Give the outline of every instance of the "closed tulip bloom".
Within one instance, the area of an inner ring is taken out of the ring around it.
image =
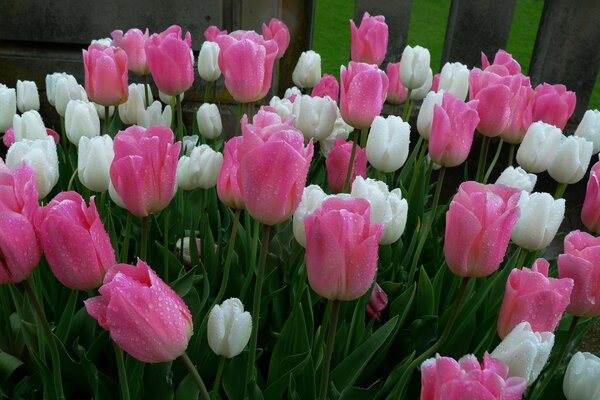
[[[60,116],[64,117],[66,113],[66,108],[70,100],[79,100],[88,101],[88,97],[85,89],[80,85],[77,82],[73,76],[64,74],[63,76],[59,76],[56,80],[54,101],[57,112]]]
[[[113,139],[108,135],[104,135],[91,138],[82,136],[78,144],[78,162],[77,167],[79,180],[85,187],[95,192],[103,192],[107,191],[110,180],[109,172],[111,164],[114,158]]]
[[[302,95],[302,94],[301,90],[297,87],[296,86],[292,86],[292,87],[286,89],[284,93],[284,97],[285,99],[289,99],[292,103],[293,102],[296,96]]]
[[[292,79],[295,85],[301,88],[312,88],[321,80],[321,56],[312,50],[304,51],[300,56],[292,74]]]
[[[367,12],[365,12],[359,27],[357,28],[354,21],[350,19],[351,35],[351,60],[353,61],[379,65],[383,62],[386,54],[388,42],[388,27],[383,16],[372,16]]]
[[[366,128],[370,126],[376,116],[380,114],[387,94],[388,84],[388,79],[385,73],[373,65],[362,63],[350,62],[347,70],[344,65],[341,68],[341,81],[340,112],[345,122],[357,129]]]
[[[552,162],[548,168],[548,172],[551,177],[559,183],[568,184],[572,184],[578,182],[584,177],[589,165],[593,151],[593,144],[584,138],[575,136],[563,137],[559,147],[554,149],[555,155]]]
[[[278,47],[277,58],[278,59],[282,58],[285,52],[289,45],[290,41],[290,34],[288,29],[286,25],[281,21],[273,17],[269,22],[268,27],[264,22],[262,25],[262,36],[267,40],[274,40],[277,44]]]
[[[455,274],[462,277],[484,277],[493,273],[499,266],[505,255],[512,229],[517,221],[519,213],[518,204],[520,193],[517,189],[502,185],[485,185],[471,181],[461,183],[457,194],[451,202],[446,217],[446,224],[444,250],[445,259],[451,271]]]
[[[328,96],[337,103],[339,96],[339,84],[337,80],[334,76],[328,74],[324,74],[320,80],[313,88],[311,92],[311,96],[316,97],[324,97]]]
[[[525,191],[530,194],[533,190],[537,181],[537,175],[528,173],[520,167],[516,167],[509,166],[504,170],[498,178],[495,183],[497,184],[501,184],[516,188],[522,191]]]
[[[146,129],[138,126],[133,126],[116,134],[114,141],[114,150],[115,156],[110,168],[110,175],[111,181],[126,207],[133,214],[140,217],[146,217],[151,213],[160,211],[167,206],[175,194],[176,182],[176,171],[181,142],[173,143],[173,132],[168,128],[161,126],[154,126]]]
[[[375,283],[368,303],[366,307],[366,312],[369,317],[378,321],[380,321],[382,311],[387,307],[388,301],[388,296],[379,284]]]
[[[147,75],[149,72],[146,56],[145,46],[149,39],[149,33],[147,28],[144,33],[139,29],[134,28],[130,29],[124,34],[122,30],[116,30],[111,33],[112,39],[112,45],[123,49],[127,55],[128,61],[128,69],[133,72],[139,75]]]
[[[386,119],[378,115],[373,122],[367,140],[366,149],[366,153],[369,163],[379,170],[387,173],[396,171],[403,166],[408,156],[410,140],[410,125],[397,116],[390,115]]]
[[[585,198],[583,204],[581,215],[581,219],[583,223],[589,231],[596,234],[600,234],[600,160],[592,166],[589,178],[587,185]]]
[[[563,130],[568,120],[574,112],[576,104],[576,96],[574,92],[567,90],[565,86],[561,84],[553,85],[545,83],[535,87],[535,96],[533,100],[533,121],[542,121],[549,124],[554,125]]]
[[[493,62],[494,63],[490,63],[486,55],[482,52],[481,56],[482,68],[484,70],[489,71],[501,76],[511,75],[515,75],[521,73],[521,68],[518,62],[513,58],[511,54],[500,48],[495,55]]]
[[[509,367],[503,362],[485,353],[482,365],[474,355],[466,355],[457,361],[449,357],[442,357],[438,354],[435,358],[426,359],[421,365],[421,400],[471,399],[484,400],[520,400],[528,386],[526,380],[520,377],[509,377]]]
[[[93,104],[89,102],[85,102],[81,100],[72,100],[68,103],[65,115],[65,129],[67,137],[71,143],[78,145],[80,138],[84,136],[90,138],[100,135],[100,120]]]
[[[319,140],[320,148],[321,152],[324,157],[328,156],[335,143],[337,139],[343,139],[344,141],[348,139],[349,135],[355,129],[344,122],[343,118],[342,118],[338,109],[337,113],[337,117],[332,131],[330,135],[326,138],[320,141]]]
[[[390,192],[385,182],[374,180],[369,178],[365,179],[361,176],[357,176],[352,185],[351,196],[367,199],[371,206],[371,219],[372,223],[384,223],[384,230],[379,240],[382,245],[394,243],[399,239],[404,231],[407,219],[408,205],[406,199],[402,199],[401,191],[398,187]]]
[[[333,193],[339,193],[343,191],[352,151],[353,143],[342,139],[336,139],[333,147],[327,156],[326,160],[327,180],[329,187]],[[350,178],[349,190],[352,188],[352,184],[358,175],[366,179],[367,173],[367,159],[366,150],[357,145]]]
[[[278,115],[283,118],[291,116],[293,112],[293,103],[288,99],[284,98],[282,99],[277,96],[273,96],[269,102],[269,106],[273,108]]]
[[[596,110],[587,110],[584,115],[574,134],[575,136],[582,137],[593,143],[594,145],[593,153],[596,154],[600,152],[600,111]]]
[[[15,89],[8,88],[8,87],[0,83],[0,133],[5,132],[11,127],[13,122],[13,118],[16,113],[16,93]]]
[[[6,158],[6,166],[12,170],[25,163],[29,165],[35,173],[35,181],[38,197],[42,199],[47,196],[58,181],[59,175],[57,150],[55,142],[52,137],[48,136],[44,138],[32,140],[25,139],[14,143],[8,150]]]
[[[565,200],[561,198],[556,200],[548,193],[532,193],[531,196],[528,192],[523,191],[520,198],[519,203],[520,216],[512,231],[511,238],[515,244],[525,249],[532,251],[542,250],[548,246],[553,240],[564,217],[565,211]]]
[[[593,354],[588,352],[577,352],[572,357],[565,372],[563,383],[563,392],[567,400],[593,400],[600,397],[600,358]]]
[[[406,101],[407,95],[407,91],[400,80],[400,62],[396,63],[388,63],[386,69],[386,74],[388,78],[389,84],[386,99],[387,102],[393,104],[401,104]]]
[[[531,268],[513,269],[510,274],[506,283],[504,296],[499,313],[497,328],[500,337],[505,338],[520,322],[527,321],[530,325],[533,332],[554,332],[569,302],[574,283],[571,278],[548,278],[549,263],[541,258],[536,260]]]
[[[26,139],[33,140],[46,138],[48,135],[41,116],[36,110],[30,110],[20,116],[16,114],[14,116],[12,126],[14,134],[14,138],[16,142]]]
[[[171,127],[172,114],[170,105],[165,106],[163,111],[161,102],[157,100],[153,102],[150,106],[143,110],[138,110],[137,124],[143,127],[148,128],[155,125],[161,125],[167,127]]]
[[[235,136],[228,140],[224,145],[224,150],[223,163],[220,169],[217,179],[217,193],[219,198],[223,203],[232,208],[241,209],[245,208],[244,202],[238,178],[240,170],[240,160],[238,154],[239,147],[242,141],[242,136]]]
[[[302,246],[306,248],[306,234],[305,230],[304,219],[318,209],[325,200],[330,197],[317,185],[309,185],[304,189],[301,200],[296,210],[293,215],[293,232],[297,242]]]
[[[99,290],[100,295],[84,301],[88,314],[98,321],[101,327],[109,332],[113,341],[133,357],[143,362],[156,363],[171,361],[183,354],[193,333],[192,315],[183,300],[144,262],[138,259],[137,265],[117,264],[109,269]]]
[[[564,136],[560,129],[542,122],[538,122],[531,124],[523,140],[517,151],[516,158],[519,165],[528,172],[535,173],[540,173],[548,169],[556,155],[556,151],[560,144]]]
[[[138,117],[139,113],[146,109],[147,105],[145,102],[145,93],[144,84],[137,84],[133,83],[128,86],[129,95],[127,101],[118,107],[119,112],[119,116],[122,122],[127,125],[131,125],[138,124]],[[153,100],[150,88],[148,86],[149,100],[151,103]]]
[[[477,100],[473,100],[467,103],[455,97],[449,93],[444,93],[441,106],[434,104],[434,112],[432,122],[428,148],[431,159],[438,164],[447,167],[452,167],[462,164],[466,159],[470,151],[476,126],[480,120],[477,113]]]
[[[421,105],[417,119],[417,123],[416,123],[419,134],[424,140],[429,140],[433,120],[434,110],[435,105],[441,106],[444,97],[444,93],[429,92],[426,96]]]
[[[34,227],[34,216],[38,208],[38,195],[35,185],[35,172],[27,165],[20,166],[11,172],[6,167],[0,158],[0,283],[4,284],[21,282],[27,278],[40,261],[42,251]]]
[[[410,99],[415,101],[419,101],[424,99],[431,89],[432,88],[432,84],[433,74],[431,69],[429,69],[429,71],[427,75],[427,77],[424,84],[418,88],[412,90],[410,94]]]
[[[495,358],[505,363],[509,369],[508,376],[513,377],[523,377],[530,386],[537,378],[542,370],[548,359],[553,347],[555,338],[553,332],[545,332],[539,333],[532,331],[530,324],[526,321],[518,324],[491,353],[491,357]]]
[[[194,78],[193,54],[191,52],[191,35],[187,31],[183,40],[181,27],[174,24],[159,34],[153,34],[148,41],[145,48],[146,52],[147,61],[151,74],[156,85],[161,92],[171,96],[175,96],[188,90],[192,85]]]
[[[320,208],[305,218],[306,240],[306,264],[308,280],[312,289],[322,297],[332,300],[353,300],[365,294],[373,283],[377,267],[378,249],[378,242],[383,230],[383,224],[372,224],[370,218],[370,208],[368,200],[357,198],[331,198],[324,201]]]
[[[87,50],[83,50],[83,54],[85,78],[85,89],[90,99],[95,102],[103,106],[118,105],[124,103],[128,97],[128,69],[127,71],[128,60],[127,55],[123,49],[114,47],[106,47],[92,43]]]
[[[223,163],[223,155],[215,151],[208,145],[202,145],[193,149],[190,156],[183,155],[180,159],[177,168],[177,186],[185,190],[192,190],[196,188],[208,189],[215,186],[217,182],[217,178],[220,169]]]
[[[19,112],[23,113],[30,110],[39,110],[40,106],[40,101],[37,86],[34,81],[25,81],[17,80],[17,90],[16,94],[17,98],[17,105]]]
[[[207,327],[207,336],[209,347],[218,355],[228,358],[232,358],[241,353],[247,344],[250,338],[252,329],[252,318],[249,312],[245,311],[242,302],[236,298],[231,298],[226,300],[220,305],[215,305],[210,312]]]
[[[302,95],[295,98],[293,105],[292,111],[295,118],[294,123],[295,127],[301,131],[307,141],[311,139],[318,140],[322,140],[328,137],[332,133],[337,116],[337,106],[334,100],[330,98],[317,97],[313,97],[306,95]]]
[[[52,272],[63,285],[73,290],[90,290],[100,286],[107,270],[116,263],[115,254],[108,235],[97,212],[93,197],[90,201],[89,208],[79,193],[71,191],[59,193],[47,206],[40,209],[36,216],[36,226],[45,255]]]
[[[409,89],[417,89],[425,84],[430,70],[430,55],[429,50],[420,46],[410,47],[412,46],[406,46],[402,54],[400,65],[400,78],[403,85]]]
[[[573,231],[566,236],[564,240],[564,254],[559,255],[558,260],[558,272],[560,278],[570,278],[574,280],[574,285],[567,311],[572,315],[588,317],[594,317],[600,315],[600,238],[596,237],[584,232],[578,231]]]
[[[198,58],[197,65],[198,63],[198,71],[201,78],[208,82],[212,82],[218,79],[221,75],[221,71],[218,64],[219,50],[219,46],[217,43],[209,41],[205,41],[202,45]]]
[[[55,94],[56,87],[56,83],[59,77],[67,76],[68,74],[64,73],[54,72],[54,73],[46,75],[45,80],[45,89],[48,102],[50,105],[55,106],[55,100],[56,92]],[[0,86],[1,87],[4,85]]]
[[[443,65],[440,75],[439,82],[436,91],[442,90],[450,93],[462,100],[466,99],[469,87],[469,70],[467,66],[458,62],[454,63],[449,62]]]
[[[216,104],[203,103],[199,108],[196,114],[196,119],[199,131],[202,136],[208,139],[214,139],[221,135],[223,129],[222,126],[221,116],[218,108]]]
[[[510,116],[508,120],[508,123],[504,129],[499,135],[501,139],[510,144],[520,144],[533,120],[532,118],[534,91],[529,85],[521,85],[514,93],[509,103],[510,111]]]

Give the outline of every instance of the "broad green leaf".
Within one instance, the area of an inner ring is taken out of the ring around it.
[[[198,399],[199,393],[199,389],[191,374],[188,374],[180,383],[175,394],[175,400],[194,400]]]
[[[434,315],[434,296],[433,287],[429,278],[424,268],[421,266],[419,277],[417,292],[417,297],[416,316],[419,317],[426,315]]]
[[[0,381],[6,381],[12,375],[14,371],[18,369],[23,363],[22,361],[12,355],[2,351],[0,351]]]

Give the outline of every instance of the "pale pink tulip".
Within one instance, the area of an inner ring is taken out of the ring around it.
[[[502,49],[500,49],[495,55],[494,59],[492,64],[490,64],[488,58],[482,51],[481,55],[482,69],[486,71],[492,72],[496,74],[501,76],[512,75],[516,75],[521,73],[521,68],[518,62],[513,58],[511,54]]]
[[[332,99],[337,102],[339,95],[339,85],[337,79],[333,76],[328,74],[324,74],[320,80],[314,88],[312,89],[311,96],[325,97],[328,96]]]
[[[597,235],[600,234],[600,160],[592,166],[586,190],[586,193],[582,209],[581,216],[582,221],[589,231]]]
[[[372,16],[367,12],[365,12],[359,27],[357,28],[353,20],[350,20],[351,32],[351,61],[380,65],[383,61],[387,52],[388,38],[388,27],[383,16]]]
[[[114,106],[124,103],[128,97],[128,58],[126,53],[123,49],[115,47],[107,47],[97,44],[91,44],[87,50],[83,50],[83,57],[85,77],[85,88],[90,100],[103,106]]]
[[[387,94],[388,86],[388,79],[386,74],[374,65],[350,61],[348,69],[343,66],[341,68],[341,73],[340,113],[345,122],[357,129],[366,128],[370,126],[374,118],[380,114]]]
[[[268,27],[264,22],[262,25],[262,34],[265,40],[269,40],[274,39],[278,46],[277,59],[282,58],[285,52],[289,45],[290,41],[290,34],[287,26],[281,21],[273,17],[270,21]]]
[[[348,168],[350,163],[352,149],[353,145],[352,141],[346,141],[338,137],[335,141],[333,146],[326,159],[327,181],[333,193],[339,193],[343,191]],[[367,160],[366,149],[357,146],[353,163],[348,191],[350,191],[355,178],[359,176],[366,178],[367,174]]]
[[[533,100],[533,122],[540,121],[556,126],[562,130],[573,113],[576,105],[576,95],[573,91],[568,91],[564,85],[560,84],[553,85],[545,83],[538,85],[535,89],[535,96]]]
[[[245,208],[238,178],[240,166],[240,161],[238,155],[238,150],[242,140],[242,136],[237,136],[231,138],[225,143],[223,161],[217,180],[217,193],[219,198],[223,203],[232,208],[241,209]]]
[[[402,84],[400,77],[400,62],[396,63],[389,63],[386,68],[386,74],[388,78],[389,84],[386,97],[386,102],[393,104],[401,104],[406,101],[407,95],[407,90]]]
[[[111,33],[113,46],[121,48],[125,51],[128,57],[128,69],[133,72],[139,75],[147,75],[149,72],[146,56],[145,46],[149,39],[149,33],[147,28],[144,32],[136,28],[130,29],[124,34],[122,30],[116,30]]]

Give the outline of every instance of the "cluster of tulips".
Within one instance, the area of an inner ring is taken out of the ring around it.
[[[600,151],[600,111],[588,110],[573,135],[562,134],[575,108],[576,96],[562,85],[542,84],[534,88],[511,55],[500,49],[491,64],[483,54],[481,69],[449,62],[434,77],[427,48],[406,46],[399,62],[380,69],[387,52],[388,30],[384,17],[365,14],[358,28],[351,20],[351,61],[340,69],[340,80],[321,72],[321,56],[312,50],[302,53],[292,74],[296,86],[268,100],[274,71],[291,41],[286,24],[274,19],[257,31],[226,32],[210,26],[197,58],[191,49],[191,34],[174,25],[159,34],[133,29],[93,42],[83,51],[84,87],[66,73],[48,74],[45,87],[47,99],[61,117],[60,129],[47,129],[39,113],[40,101],[35,82],[18,81],[16,90],[0,84],[0,131],[8,151],[0,166],[0,313],[7,338],[0,340],[3,393],[11,396],[112,398],[118,389],[122,398],[159,396],[163,398],[404,398],[439,399],[538,399],[547,396],[579,340],[600,314],[600,179],[600,161],[591,167],[581,219],[588,231],[569,232],[556,262],[541,257],[556,236],[565,214],[564,190],[586,176],[592,157]],[[573,354],[564,375],[564,395],[569,399],[597,399],[600,394],[600,358],[588,353]],[[477,169],[465,167],[465,180],[447,206],[439,203],[446,169],[465,164],[478,131],[482,143]],[[224,134],[219,104],[208,103],[221,75],[228,93],[239,106],[234,131]],[[185,127],[181,101],[195,80],[195,63],[205,86],[204,102],[197,110],[192,127]],[[538,174],[546,171],[557,183],[556,194],[533,192]],[[491,185],[504,142],[509,146],[508,166]],[[418,141],[410,148],[413,105],[418,104]],[[402,116],[381,116],[385,101],[393,111],[402,107]],[[494,141],[498,147],[489,166],[488,150]],[[141,82],[129,84],[129,71]],[[153,81],[161,101],[154,101]]]

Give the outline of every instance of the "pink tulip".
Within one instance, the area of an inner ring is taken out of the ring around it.
[[[15,142],[14,131],[14,130],[11,126],[5,133],[2,139],[4,145],[8,148]],[[48,136],[51,136],[56,144],[58,144],[60,140],[60,136],[53,130],[49,128],[46,128],[46,132]]]
[[[499,266],[505,255],[513,227],[516,223],[519,215],[518,204],[520,197],[520,190],[503,185],[495,184],[484,185],[473,181],[461,183],[457,194],[451,202],[446,217],[446,224],[444,250],[445,258],[449,268],[454,274],[464,277],[484,277],[493,273]]]
[[[112,39],[112,46],[121,48],[126,52],[128,59],[128,69],[133,72],[139,75],[147,75],[149,70],[146,58],[146,53],[145,46],[149,39],[149,33],[147,28],[144,32],[136,28],[128,30],[124,35],[122,30],[116,30],[111,33]]]
[[[442,105],[435,105],[434,110],[428,148],[431,159],[438,164],[447,167],[452,167],[462,164],[467,158],[471,148],[475,129],[479,121],[477,110],[478,101],[474,100],[466,103],[446,91],[443,95]]]
[[[176,182],[176,171],[181,142],[173,143],[173,133],[170,129],[163,126],[153,126],[147,129],[134,125],[123,131],[118,132],[114,140],[114,158],[110,168],[110,178],[113,185],[128,210],[133,214],[140,217],[145,217],[151,213],[160,211],[167,206],[175,194]]]
[[[176,25],[172,25],[160,34],[153,34],[149,39],[145,48],[148,66],[151,74],[156,85],[161,92],[170,96],[176,96],[186,91],[192,86],[194,78],[194,65],[193,55],[191,52],[191,35],[187,31],[183,40],[181,27]]]
[[[35,175],[32,169],[25,164],[10,172],[0,158],[0,283],[4,284],[21,282],[27,278],[40,261],[42,250],[35,232],[33,219],[38,207],[38,195],[35,184]]]
[[[97,44],[91,44],[87,50],[83,50],[83,55],[85,78],[85,88],[90,100],[104,106],[114,106],[124,103],[128,97],[128,59],[127,55],[123,49],[115,47],[107,47]]]
[[[241,209],[245,208],[244,202],[239,184],[238,178],[240,166],[240,161],[238,155],[238,150],[240,145],[243,140],[241,136],[236,136],[228,140],[224,146],[224,150],[223,163],[219,172],[217,183],[217,193],[219,198],[223,203],[232,208]]]
[[[514,91],[508,105],[510,112],[507,124],[504,129],[500,134],[501,139],[510,144],[520,144],[533,120],[532,119],[534,91],[529,85],[521,85]]]
[[[353,143],[340,138],[337,138],[331,150],[326,159],[327,180],[329,186],[334,193],[339,193],[343,191],[348,168],[350,162]],[[367,160],[366,149],[357,146],[348,189],[350,191],[355,178],[359,176],[366,178],[367,174]]]
[[[351,60],[357,62],[361,62],[380,65],[383,61],[387,50],[388,40],[388,27],[383,16],[370,16],[368,12],[365,12],[359,27],[357,28],[353,20],[350,20],[351,30]]]
[[[554,85],[545,83],[535,87],[535,96],[533,100],[533,122],[542,121],[556,126],[562,130],[573,113],[576,105],[576,96],[574,92],[568,91],[565,86],[560,84]]]
[[[100,286],[107,270],[116,263],[115,254],[108,235],[97,212],[93,197],[91,198],[89,207],[87,207],[84,199],[76,192],[60,192],[47,206],[40,208],[36,216],[36,226],[46,259],[54,274],[61,283],[67,287],[76,290],[90,290]]]
[[[213,40],[218,44],[220,49],[218,61],[221,70],[225,78],[225,86],[235,100],[241,103],[247,103],[257,101],[265,97],[271,86],[274,63],[278,53],[278,46],[275,40],[266,40],[255,32],[251,31],[237,31],[227,35],[219,35]]]
[[[570,297],[570,303],[567,308],[568,313],[576,316],[593,317],[600,315],[600,237],[595,237],[587,233],[579,231],[573,231],[566,236],[564,240],[564,254],[559,255],[558,260],[558,272],[560,278],[571,278],[574,282],[573,290]]]
[[[278,46],[277,60],[278,59],[282,58],[285,52],[289,45],[290,41],[290,34],[288,29],[286,25],[281,21],[273,17],[270,21],[268,27],[264,22],[262,25],[262,34],[265,40],[269,40],[274,39]]]
[[[512,75],[516,75],[521,73],[521,68],[518,62],[514,59],[510,53],[508,53],[504,50],[500,49],[495,55],[493,63],[491,64],[484,53],[481,54],[482,68],[483,70],[491,72],[501,76]]]
[[[368,303],[366,307],[366,312],[369,317],[378,321],[380,321],[382,311],[387,307],[388,301],[388,296],[379,284],[375,283]]]
[[[366,128],[370,126],[375,117],[380,114],[386,97],[389,83],[386,74],[374,65],[350,61],[347,71],[343,65],[341,68],[341,80],[340,113],[345,122],[357,129]]]
[[[112,340],[133,357],[143,362],[156,363],[171,361],[183,354],[193,333],[192,315],[184,302],[146,263],[138,259],[137,265],[117,264],[110,268],[104,278],[104,283],[99,290],[100,295],[84,301],[87,312],[106,330],[110,332]]]
[[[600,234],[600,161],[592,166],[589,178],[587,185],[586,194],[583,205],[581,216],[582,221],[589,231],[595,234]]]
[[[353,300],[365,294],[373,283],[377,267],[378,249],[378,242],[384,228],[382,223],[370,224],[370,205],[367,200],[360,198],[331,198],[324,201],[319,209],[306,217],[304,221],[306,234],[306,264],[308,280],[312,289],[322,297],[332,300]]]
[[[526,268],[520,269],[516,268],[512,270],[506,283],[505,292],[498,319],[498,334],[502,339],[512,331],[515,326],[524,321],[528,321],[534,332],[553,332],[560,321],[563,313],[568,305],[574,283],[572,279],[568,278],[557,279],[548,277],[549,262],[542,258],[536,260],[531,269]]]
[[[316,96],[321,97],[329,96],[332,99],[337,102],[339,95],[339,85],[337,79],[333,76],[328,74],[324,74],[320,80],[314,88],[312,89],[311,96],[316,97]]]
[[[423,362],[421,366],[421,400],[457,400],[461,399],[482,400],[516,400],[521,399],[527,387],[527,381],[521,377],[508,377],[509,369],[507,365],[485,353],[482,365],[474,355],[467,355],[456,361],[449,357],[442,357],[438,355]]]
[[[205,39],[208,41],[214,42],[217,36],[223,35],[227,35],[228,34],[227,30],[220,30],[217,26],[213,25],[211,25],[205,30],[204,35]]]
[[[401,104],[406,101],[407,95],[407,90],[402,84],[400,77],[400,62],[396,63],[389,63],[386,68],[386,74],[388,78],[389,84],[386,97],[386,102],[393,104]]]
[[[438,73],[433,76],[431,91],[435,92],[437,93],[439,89],[439,83],[441,78],[441,74],[439,73]]]

